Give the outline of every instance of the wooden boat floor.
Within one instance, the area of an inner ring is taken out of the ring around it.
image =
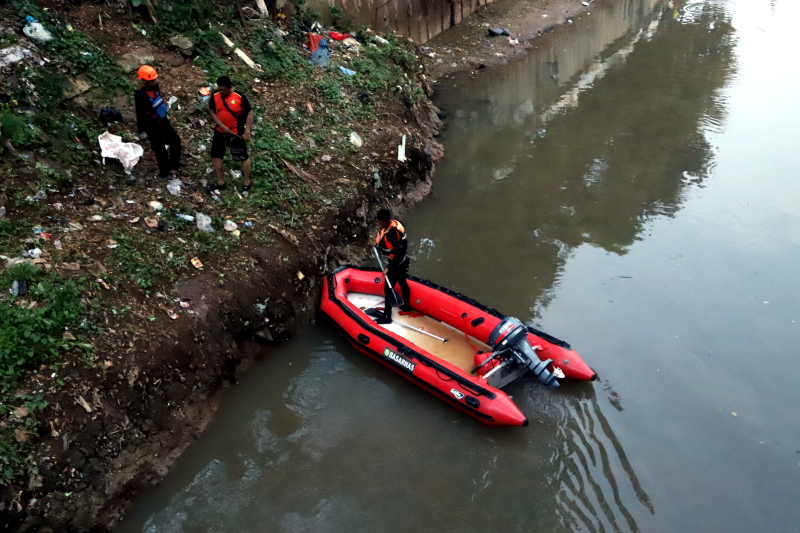
[[[463,332],[424,314],[417,316],[401,315],[399,309],[393,308],[392,313],[393,323],[379,326],[404,338],[425,351],[469,373],[474,365],[474,351],[466,340]],[[348,293],[348,300],[363,311],[377,307],[382,308],[384,304],[383,296],[358,293]],[[446,343],[405,327],[400,323],[419,329],[448,340]],[[490,351],[489,347],[471,337],[470,342],[479,350]]]

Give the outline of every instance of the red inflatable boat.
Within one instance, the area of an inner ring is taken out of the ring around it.
[[[559,386],[557,379],[596,380],[596,375],[567,343],[523,324],[515,318],[507,317],[464,296],[421,279],[409,276],[412,312],[402,312],[394,308],[392,324],[378,325],[374,320],[383,315],[384,283],[380,269],[346,267],[338,269],[328,276],[323,289],[321,309],[358,350],[483,422],[496,425],[527,426],[528,419],[501,388],[530,371],[549,387]]]

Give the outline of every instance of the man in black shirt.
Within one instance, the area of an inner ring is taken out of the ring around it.
[[[391,292],[396,283],[400,285],[404,305],[399,308],[403,311],[411,311],[410,300],[410,290],[407,279],[410,263],[407,253],[407,240],[404,226],[400,221],[392,219],[389,209],[381,209],[377,214],[377,218],[380,229],[377,235],[375,243],[381,255],[388,259],[383,272],[384,276],[388,278],[390,284],[385,284],[384,318],[377,320],[378,325],[391,323],[391,315],[392,311],[390,303]]]
[[[141,87],[134,94],[138,128],[141,141],[149,139],[157,161],[160,177],[169,178],[171,174],[175,174],[180,166],[185,166],[185,162],[180,160],[181,152],[181,142],[180,138],[171,125],[167,116],[168,108],[162,97],[157,81],[158,75],[154,68],[148,65],[144,65],[138,69],[138,76],[142,83]],[[168,152],[165,145],[170,147]]]

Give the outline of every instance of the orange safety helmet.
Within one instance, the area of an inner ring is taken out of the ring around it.
[[[158,78],[158,74],[154,68],[148,65],[142,65],[138,70],[138,77],[143,80],[148,81],[154,80]]]

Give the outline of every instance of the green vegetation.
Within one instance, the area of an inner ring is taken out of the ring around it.
[[[8,295],[5,303],[0,308],[0,390],[7,392],[15,386],[25,371],[39,364],[54,361],[69,345],[62,337],[66,328],[78,324],[82,307],[78,298],[79,292],[76,283],[35,269],[28,265],[20,265],[0,272],[0,287],[10,287],[15,280],[27,280],[28,294],[24,296]]]

